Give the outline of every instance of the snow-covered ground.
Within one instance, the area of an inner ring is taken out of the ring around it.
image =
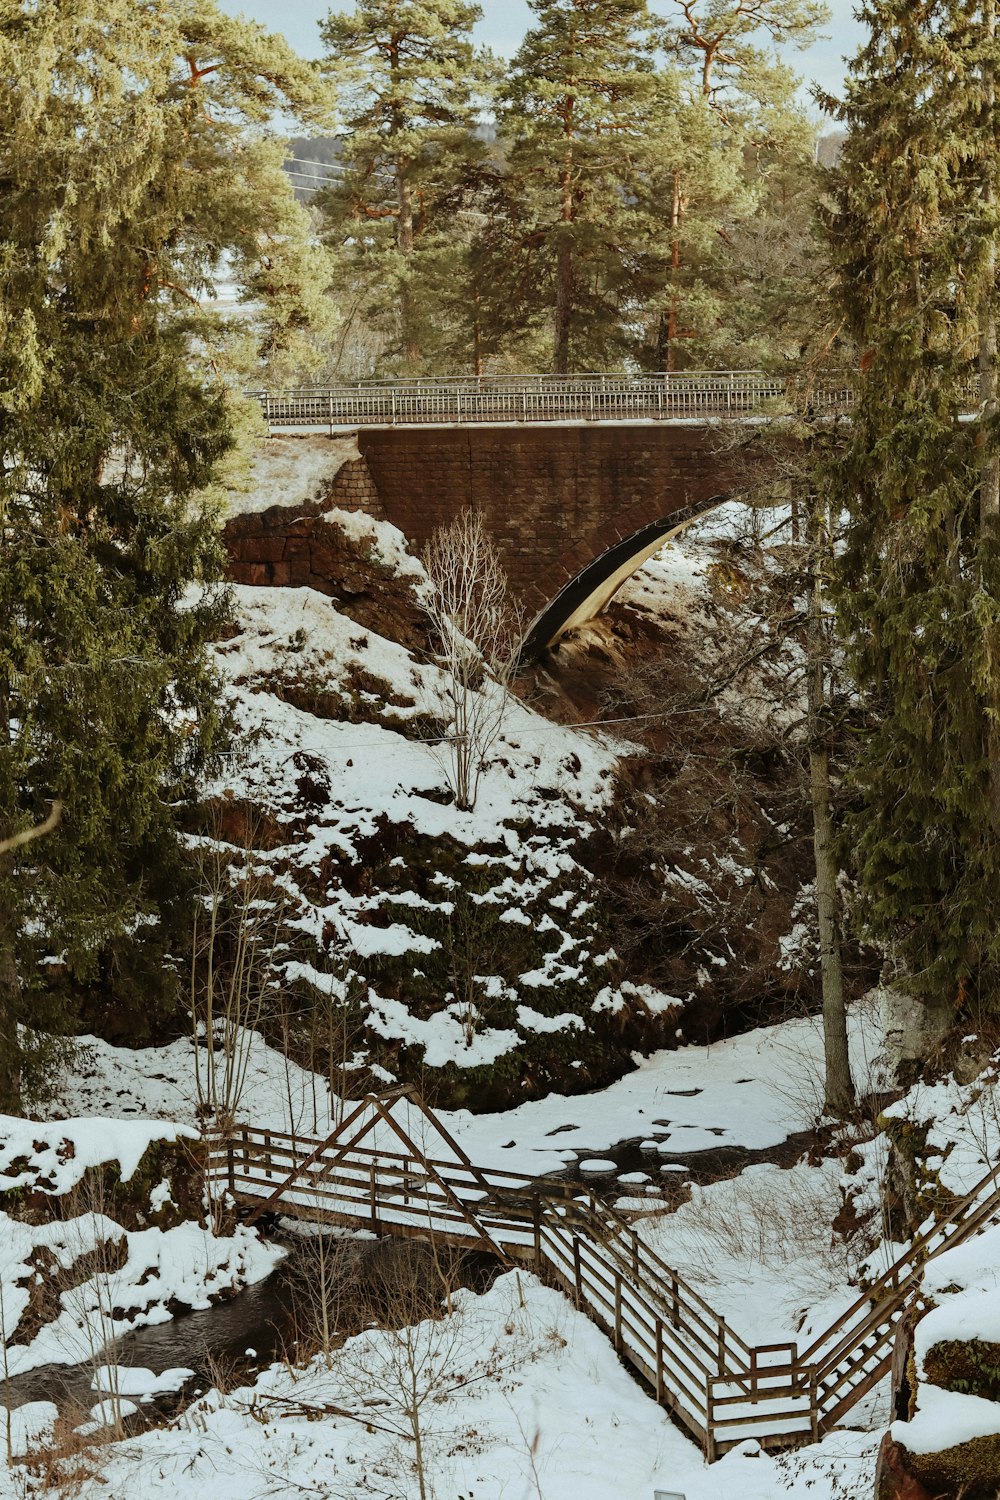
[[[480,1165],[540,1176],[628,1141],[647,1142],[651,1171],[656,1170],[658,1156],[694,1153],[731,1145],[757,1151],[779,1145],[795,1133],[813,1128],[822,1111],[822,1027],[818,1018],[807,1017],[751,1031],[706,1047],[690,1045],[635,1059],[636,1069],[608,1087],[583,1095],[551,1095],[502,1112],[474,1114],[467,1110],[438,1110],[439,1116],[472,1160]],[[55,1112],[153,1116],[191,1122],[195,1119],[194,1047],[187,1038],[155,1050],[116,1048],[94,1037],[82,1039],[77,1059],[52,1107]],[[343,1100],[331,1097],[325,1082],[289,1060],[255,1036],[248,1046],[247,1078],[238,1114],[257,1126],[326,1134],[342,1116]],[[880,1083],[882,1062],[872,1009],[859,1006],[852,1013],[850,1031],[853,1071],[864,1087]],[[419,1121],[402,1107],[404,1121],[419,1131]]]
[[[89,1458],[94,1475],[80,1493],[124,1499],[141,1493],[149,1500],[242,1500],[292,1494],[349,1499],[415,1500],[419,1493],[413,1432],[405,1407],[417,1405],[427,1495],[450,1499],[607,1500],[620,1496],[650,1500],[658,1489],[699,1500],[739,1494],[747,1500],[858,1500],[870,1490],[876,1436],[865,1432],[840,1432],[791,1456],[769,1457],[752,1442],[707,1468],[698,1450],[626,1373],[605,1337],[562,1297],[523,1273],[508,1273],[484,1295],[457,1293],[452,1317],[399,1334],[376,1330],[356,1336],[332,1356],[297,1371],[276,1364],[250,1388],[206,1395],[169,1427],[99,1448]],[[54,1414],[40,1406],[18,1414],[20,1424],[41,1428]],[[420,1370],[407,1395],[400,1375],[416,1363]],[[20,1495],[16,1477],[0,1495]]]
[[[161,1227],[152,1221],[172,1204],[172,1182],[165,1176],[136,1192],[129,1187],[149,1147],[197,1136],[190,1127],[150,1118],[141,1119],[71,1118],[45,1124],[0,1115],[0,1191],[7,1211],[0,1211],[0,1329],[4,1379],[47,1365],[75,1365],[96,1359],[103,1345],[134,1329],[167,1321],[180,1309],[203,1309],[270,1274],[284,1253],[241,1225],[228,1235],[188,1220]],[[116,1212],[115,1189],[107,1177],[109,1170],[131,1197],[130,1216],[139,1227],[125,1228],[111,1216]]]

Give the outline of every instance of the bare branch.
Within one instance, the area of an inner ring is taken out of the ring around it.
[[[60,823],[64,804],[57,799],[52,805],[50,812],[43,822],[0,841],[0,855],[12,852],[52,832]]]

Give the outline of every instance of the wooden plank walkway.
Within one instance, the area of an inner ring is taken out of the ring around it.
[[[767,374],[759,371],[694,371],[681,373],[638,375],[529,375],[377,381],[249,392],[259,401],[271,432],[438,425],[544,425],[594,422],[633,423],[676,421],[696,422],[753,416],[781,406],[796,390],[798,377]],[[809,400],[816,411],[834,413],[849,410],[854,402],[854,387],[847,376],[829,375],[810,385]]]
[[[208,1178],[211,1188],[228,1192],[249,1210],[250,1222],[269,1212],[370,1230],[374,1233],[430,1238],[491,1253],[507,1264],[528,1263],[541,1277],[561,1286],[612,1341],[620,1356],[645,1380],[658,1401],[693,1435],[709,1460],[751,1436],[769,1449],[814,1440],[834,1426],[889,1372],[896,1327],[904,1309],[916,1295],[925,1261],[976,1233],[1000,1215],[1000,1166],[985,1175],[977,1187],[916,1239],[891,1268],[801,1352],[795,1343],[749,1346],[682,1277],[653,1251],[622,1216],[583,1185],[546,1182],[474,1165],[428,1108],[408,1089],[364,1098],[331,1135],[321,1140],[244,1125],[209,1139]],[[397,1107],[405,1102],[411,1124],[401,1123]]]

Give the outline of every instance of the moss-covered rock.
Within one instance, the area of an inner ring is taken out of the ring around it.
[[[996,1500],[1000,1490],[1000,1434],[974,1439],[932,1454],[915,1454],[899,1444],[899,1462],[902,1469],[914,1478],[934,1500]]]
[[[924,1378],[932,1384],[947,1390],[975,1395],[1000,1402],[1000,1344],[980,1339],[959,1340],[947,1339],[933,1344],[925,1350],[922,1360]],[[997,1482],[1000,1487],[1000,1473]]]

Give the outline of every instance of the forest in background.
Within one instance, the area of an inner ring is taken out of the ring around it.
[[[0,14],[2,197],[0,201],[0,549],[0,1107],[16,1110],[37,1037],[78,1024],[80,995],[114,985],[137,1009],[183,1015],[196,878],[188,844],[204,779],[239,743],[207,651],[228,624],[219,529],[224,496],[256,440],[247,386],[359,371],[767,366],[818,368],[838,357],[858,367],[853,419],[832,429],[803,402],[775,415],[771,429],[798,457],[772,470],[767,503],[790,504],[808,560],[787,628],[809,648],[808,741],[823,955],[831,964],[845,923],[884,955],[886,980],[920,1016],[921,1048],[989,1030],[998,1007],[996,885],[1000,867],[1000,434],[997,414],[998,60],[993,7],[879,0],[837,119],[847,133],[839,166],[820,168],[810,127],[771,48],[809,35],[818,6],[684,0],[672,22],[654,24],[639,0],[536,0],[534,25],[503,78],[468,39],[476,8],[456,0],[415,0],[401,9],[373,0],[325,23],[326,62],[305,64],[278,38],[205,4],[120,0],[108,7],[8,3]],[[342,173],[307,208],[296,202],[273,123],[278,112],[304,133],[340,137]],[[211,300],[224,275],[237,284],[249,316],[235,319]],[[492,96],[496,138],[474,128]],[[826,999],[842,1038],[842,1003],[833,987]],[[827,1103],[850,1099],[842,1068]]]

